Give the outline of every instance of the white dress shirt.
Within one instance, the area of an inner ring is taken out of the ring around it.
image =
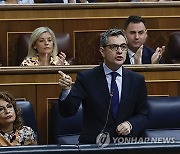
[[[122,67],[120,67],[116,72],[119,74],[116,78],[116,83],[118,88],[119,94],[119,100],[121,100],[121,96],[122,86]],[[106,78],[108,85],[110,95],[111,93],[111,85],[112,75],[110,73],[113,71],[111,70],[103,63],[104,73],[105,71]],[[120,104],[120,101],[119,102]]]

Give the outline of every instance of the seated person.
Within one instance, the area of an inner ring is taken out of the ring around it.
[[[39,66],[58,65],[69,65],[69,63],[65,60],[66,56],[65,53],[61,52],[62,53],[58,54],[58,51],[56,39],[54,32],[49,28],[47,27],[39,27],[32,32],[30,39],[28,53],[27,57],[25,58],[21,64],[21,66]]]
[[[147,30],[145,25],[145,21],[139,16],[129,16],[124,25],[124,30],[126,34],[128,42],[128,51],[126,59],[127,60],[123,63],[126,64],[155,64],[162,63],[162,61],[161,59],[163,54],[165,50],[165,46],[159,47],[155,51],[152,49],[144,45],[145,42],[147,37]]]
[[[0,92],[0,146],[9,146],[28,145],[33,145],[37,144],[34,131],[29,127],[23,125],[20,108],[16,105],[16,102],[14,98],[9,94],[5,92]]]
[[[1,4],[30,4],[34,4],[34,0],[4,0],[3,3],[1,1]]]

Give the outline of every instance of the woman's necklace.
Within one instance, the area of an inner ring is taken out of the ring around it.
[[[0,132],[4,137],[10,141],[11,144],[16,138],[15,131],[15,129],[12,129],[14,130],[9,133],[6,133],[1,130],[0,131]]]

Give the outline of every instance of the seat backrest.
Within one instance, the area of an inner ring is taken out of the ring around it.
[[[78,144],[78,139],[81,131],[82,123],[82,109],[81,105],[78,111],[74,116],[68,117],[65,118],[60,115],[58,109],[58,102],[53,102],[52,108],[53,120],[53,134],[54,138],[53,140],[54,144]]]
[[[149,97],[148,100],[148,119],[149,125],[147,129],[143,132],[142,137],[143,135],[146,139],[148,141],[152,143],[158,143],[161,139],[162,143],[172,143],[176,142],[180,143],[180,124],[179,120],[180,114],[180,97],[176,96],[177,97]]]
[[[176,97],[178,96],[174,97],[148,97],[148,120],[149,124],[148,128],[151,129],[167,129],[174,128],[172,129],[180,128],[180,123],[179,119],[180,115],[180,97]]]
[[[170,34],[169,39],[167,47],[163,57],[164,57],[163,59],[164,63],[180,63],[180,30],[179,32],[175,32],[171,33],[171,36]]]
[[[24,125],[31,127],[35,133],[37,140],[38,141],[39,141],[39,137],[38,132],[37,123],[35,117],[33,108],[32,104],[28,101],[16,101],[17,105],[21,108],[22,112],[22,116],[24,123]]]
[[[62,33],[60,34],[56,34],[57,45],[58,47],[58,52],[62,52],[61,51],[65,53],[66,55],[66,59],[71,65],[73,62],[73,52],[71,48],[70,47],[70,37],[69,33]],[[20,65],[24,58],[27,56],[28,52],[28,47],[31,34],[20,34],[18,42],[19,46],[18,53],[19,51],[18,56],[18,65]]]

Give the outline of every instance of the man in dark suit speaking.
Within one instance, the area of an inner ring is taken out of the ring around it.
[[[144,44],[146,40],[147,36],[147,31],[146,27],[145,20],[143,19],[139,16],[129,16],[124,25],[124,31],[125,31],[128,42],[128,50],[126,60],[124,63],[125,64],[156,64],[163,63],[162,59],[161,59],[165,49],[165,46],[159,47],[155,51],[145,45]]]
[[[59,110],[61,115],[65,117],[71,116],[75,114],[81,103],[83,108],[83,122],[82,131],[79,140],[80,143],[85,144],[96,143],[98,135],[105,132],[108,133],[111,138],[112,143],[113,142],[112,137],[135,137],[139,136],[142,131],[147,127],[147,111],[146,107],[147,99],[147,92],[144,77],[141,75],[124,68],[122,65],[126,59],[127,47],[127,42],[126,38],[124,34],[121,30],[117,29],[111,29],[101,34],[100,42],[100,46],[99,50],[104,60],[103,64],[94,68],[90,70],[83,71],[78,74],[74,85],[72,85],[72,78],[61,71],[59,71],[59,83],[63,90],[59,98]]]

